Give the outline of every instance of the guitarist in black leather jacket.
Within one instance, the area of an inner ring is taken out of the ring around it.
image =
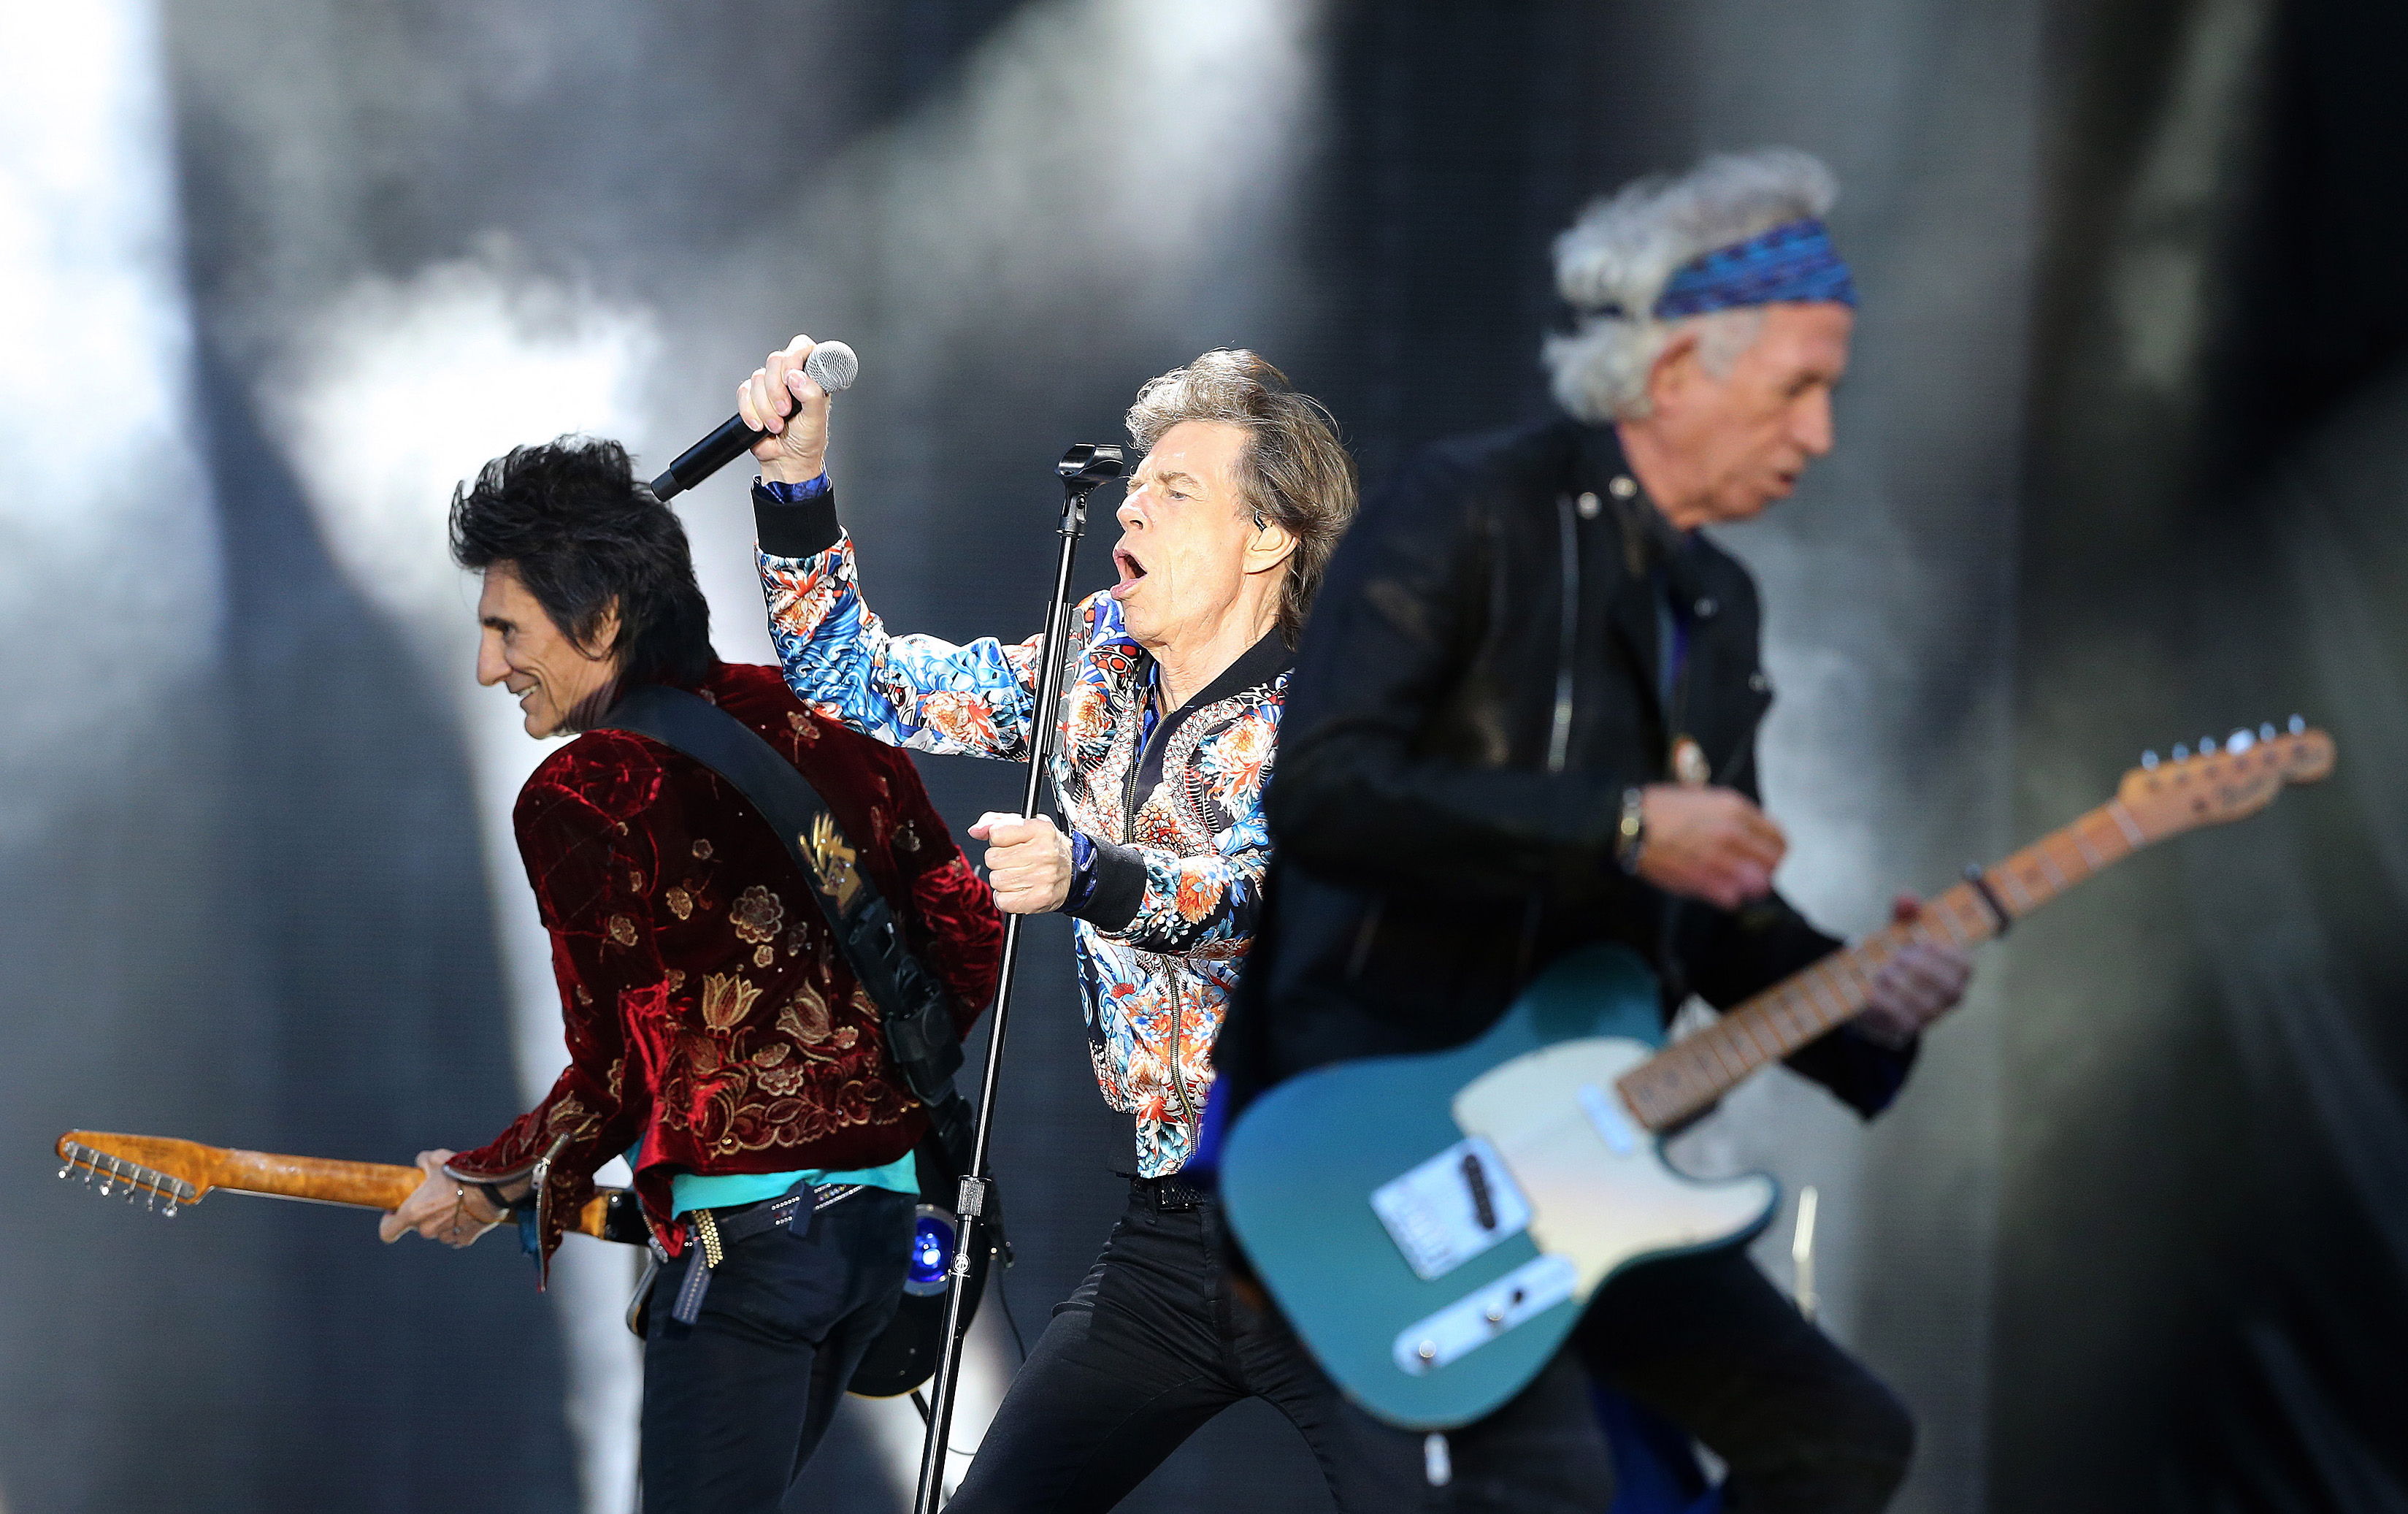
[[[1265,934],[1222,1044],[1227,1115],[1281,1078],[1338,1060],[1457,1045],[1485,1030],[1534,975],[1571,948],[1608,940],[1634,947],[1659,973],[1668,1017],[1691,993],[1727,1008],[1838,947],[1770,887],[1784,841],[1758,806],[1755,739],[1773,694],[1759,663],[1759,601],[1748,571],[1694,528],[1760,513],[1831,440],[1829,394],[1845,365],[1855,293],[1817,219],[1832,197],[1828,173],[1800,153],[1711,159],[1682,180],[1641,182],[1593,209],[1558,246],[1558,281],[1585,321],[1547,353],[1567,414],[1527,428],[1435,445],[1364,509],[1337,555],[1300,650],[1268,808],[1278,859]],[[1740,1249],[1638,1267],[1599,1291],[1571,1346],[1590,1373],[1699,1437],[1729,1464],[1728,1510],[1879,1510],[1904,1474],[1913,1424],[1888,1390],[1793,1309]],[[1518,1400],[1455,1437],[1455,1475],[1435,1507],[1604,1507],[1593,1416],[1561,1360]],[[1921,949],[1883,975],[1867,1015],[1797,1053],[1791,1064],[1870,1117],[1894,1098],[1914,1057],[1916,1031],[1960,998],[1971,966],[1963,953]],[[1398,1432],[1398,1456],[1425,1450]]]

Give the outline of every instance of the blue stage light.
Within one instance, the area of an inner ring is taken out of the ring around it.
[[[922,1205],[917,1213],[905,1285],[907,1294],[926,1295],[942,1292],[947,1285],[947,1274],[957,1232],[953,1216],[929,1205]]]

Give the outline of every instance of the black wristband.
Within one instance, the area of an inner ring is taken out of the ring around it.
[[[752,494],[756,524],[756,537],[761,552],[772,556],[795,558],[813,556],[833,547],[841,536],[833,487],[799,503],[783,502],[756,482]]]
[[[1126,929],[1135,919],[1149,880],[1145,862],[1136,849],[1092,837],[1092,886],[1083,901],[1074,906],[1066,905],[1063,913],[1085,920],[1102,930],[1116,932]]]

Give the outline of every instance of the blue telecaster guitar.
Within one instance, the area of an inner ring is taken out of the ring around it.
[[[1524,1386],[1558,1349],[1593,1292],[1619,1271],[1649,1261],[1745,1242],[1770,1219],[1778,1185],[1762,1174],[1710,1183],[1685,1178],[1662,1161],[1657,1133],[1691,1120],[1756,1069],[1785,1057],[1859,1013],[1880,967],[1912,940],[1971,945],[2134,850],[2185,830],[2240,818],[2268,804],[2285,784],[2314,782],[2330,771],[2334,743],[2294,719],[2287,734],[2269,727],[2129,771],[2113,801],[1928,901],[1919,920],[1884,930],[1735,1007],[1704,1031],[1664,1046],[1657,983],[1638,957],[1619,947],[1592,947],[1555,963],[1477,1041],[1446,1052],[1342,1062],[1295,1077],[1259,1099],[1231,1132],[1220,1168],[1227,1216],[1262,1278],[1317,1358],[1349,1394],[1382,1420],[1420,1431],[1458,1426],[1488,1413]]]

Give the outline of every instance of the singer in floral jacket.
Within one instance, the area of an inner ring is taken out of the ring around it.
[[[1132,435],[1156,451],[1120,508],[1119,584],[1079,604],[1051,776],[1071,829],[1064,835],[1049,820],[990,816],[975,830],[993,843],[998,901],[1007,911],[1061,910],[1073,917],[1085,1023],[1096,1078],[1109,1104],[1134,1117],[1136,1174],[1154,1179],[1175,1174],[1192,1153],[1212,1078],[1211,1045],[1254,930],[1268,851],[1260,801],[1271,767],[1291,650],[1328,551],[1352,513],[1353,472],[1331,436],[1323,454],[1280,440],[1298,477],[1243,500],[1213,498],[1204,447],[1243,455],[1253,431],[1231,393],[1246,387],[1311,408],[1253,354],[1213,353],[1147,386],[1129,416]],[[838,520],[833,489],[814,454],[800,483],[765,478],[754,501],[770,627],[789,685],[810,710],[886,743],[927,752],[1025,761],[1034,717],[1037,638],[963,643],[891,633],[863,598],[853,543]],[[1014,889],[1023,869],[1039,887]]]

